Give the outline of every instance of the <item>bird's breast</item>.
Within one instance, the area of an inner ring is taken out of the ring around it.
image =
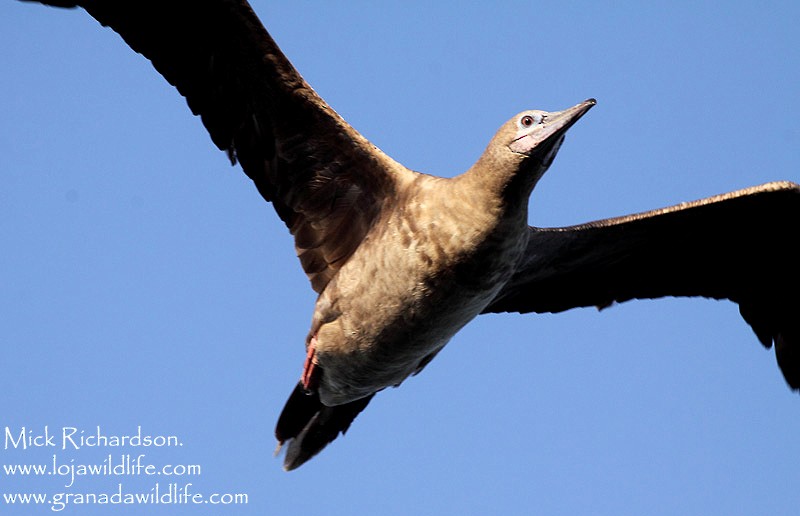
[[[323,292],[318,301],[310,335],[317,335],[317,359],[324,372],[320,389],[321,398],[326,405],[343,403],[399,383],[415,372],[448,342],[452,336],[483,309],[511,276],[527,239],[527,226],[516,223],[505,223],[494,214],[419,202],[395,211],[370,235]]]

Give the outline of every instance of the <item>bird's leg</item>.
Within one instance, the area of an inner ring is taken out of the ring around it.
[[[310,394],[312,390],[316,387],[320,370],[314,360],[315,356],[315,348],[317,341],[316,334],[310,340],[307,350],[307,355],[304,363],[303,372],[301,376],[301,382],[306,393]]]

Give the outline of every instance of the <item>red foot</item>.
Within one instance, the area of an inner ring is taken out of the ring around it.
[[[317,341],[316,336],[313,336],[308,346],[307,355],[304,363],[303,372],[301,376],[301,382],[305,391],[310,391],[316,386],[318,374],[318,370],[317,365],[314,361],[315,353],[315,346]]]

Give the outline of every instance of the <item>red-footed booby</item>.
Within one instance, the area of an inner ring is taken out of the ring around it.
[[[244,0],[41,0],[48,5],[82,8],[121,35],[134,50],[144,55],[185,98],[193,113],[200,116],[215,145],[242,167],[293,234],[300,262],[318,296],[306,342],[304,370],[278,421],[275,434],[280,445],[287,444],[284,468],[293,470],[315,455],[347,428],[377,392],[419,372],[458,330],[479,314],[490,312],[558,312],[576,307],[603,306],[628,300],[669,296],[699,296],[734,301],[764,347],[775,346],[778,363],[790,388],[800,389],[800,309],[796,246],[791,242],[800,216],[800,186],[789,182],[776,182],[654,211],[562,228],[532,228],[527,223],[528,198],[537,181],[552,163],[569,128],[595,104],[593,98],[559,112],[523,111],[501,127],[477,162],[459,177],[441,178],[411,171],[381,152],[334,112],[299,75]]]

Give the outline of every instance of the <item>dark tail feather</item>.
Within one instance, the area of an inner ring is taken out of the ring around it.
[[[289,471],[295,469],[313,457],[340,434],[345,434],[354,419],[367,405],[374,394],[345,404],[331,407],[322,404],[316,392],[307,393],[303,387],[302,383],[298,383],[286,403],[277,422],[275,433],[280,448],[285,442],[289,442],[284,461],[284,470]]]

